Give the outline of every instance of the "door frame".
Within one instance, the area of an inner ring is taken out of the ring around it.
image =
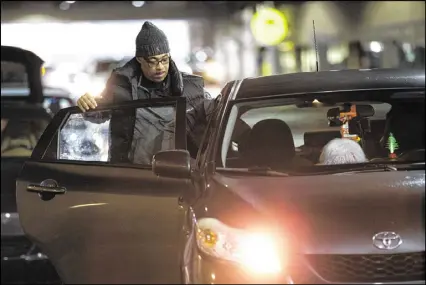
[[[118,103],[100,104],[96,109],[86,112],[82,111],[76,106],[60,110],[51,121],[40,138],[29,160],[32,161],[44,161],[58,163],[67,163],[67,160],[51,159],[46,159],[44,158],[49,147],[55,137],[59,140],[59,136],[56,136],[70,116],[74,114],[81,114],[115,110],[125,108],[133,109],[147,107],[155,107],[174,106],[176,107],[175,118],[175,149],[187,149],[186,122],[186,97],[168,97],[170,98],[150,99],[145,99],[135,100]],[[121,164],[113,164],[119,166]]]

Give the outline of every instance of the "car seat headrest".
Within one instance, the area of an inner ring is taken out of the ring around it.
[[[275,119],[268,119],[259,122],[254,125],[249,135],[247,147],[249,161],[253,166],[264,167],[270,167],[272,168],[285,166],[291,162],[295,155],[295,148],[292,133],[288,125],[281,120]]]

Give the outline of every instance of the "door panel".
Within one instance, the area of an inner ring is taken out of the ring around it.
[[[184,209],[178,205],[178,198],[187,190],[191,183],[187,180],[169,179],[156,177],[148,165],[115,165],[109,162],[54,160],[43,149],[50,148],[57,135],[50,127],[51,134],[46,134],[37,147],[44,156],[37,158],[33,155],[32,159],[25,164],[17,181],[17,203],[22,225],[26,233],[51,259],[64,283],[102,283],[129,284],[180,283],[179,255],[179,237],[181,233]],[[53,196],[27,190],[29,185],[38,185],[47,180],[55,180],[57,188],[65,187],[66,193]],[[185,126],[180,126],[184,120],[176,120],[176,148],[181,148],[185,135]],[[175,117],[185,116],[185,108],[178,104]],[[59,117],[51,123],[63,127],[68,124],[59,124]],[[61,112],[64,121],[72,116]]]
[[[177,189],[185,190],[186,185],[185,180],[161,179],[155,177],[150,169],[120,168],[105,166],[92,166],[63,163],[51,163],[27,162],[17,183],[18,195],[18,209],[21,214],[21,222],[25,231],[46,253],[50,257],[65,283],[141,283],[170,283],[179,282],[178,251],[178,239],[181,214],[175,193]],[[26,192],[28,184],[38,184],[44,180],[54,178],[58,185],[67,189],[66,195],[56,195],[51,201],[43,201],[37,193]],[[31,214],[22,214],[27,212],[29,208]]]

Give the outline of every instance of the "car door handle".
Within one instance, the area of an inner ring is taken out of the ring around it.
[[[65,194],[67,190],[66,189],[65,187],[53,186],[47,186],[30,184],[30,185],[27,186],[27,191],[32,192],[39,193],[44,194],[42,193],[61,194]]]

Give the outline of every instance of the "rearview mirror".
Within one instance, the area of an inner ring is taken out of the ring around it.
[[[153,156],[152,165],[152,169],[155,175],[162,177],[175,178],[185,179],[190,178],[191,172],[191,160],[189,152],[186,150],[169,150],[159,152]]]
[[[356,104],[356,111],[358,119],[366,118],[374,116],[375,112],[373,106],[364,104]],[[344,111],[342,110],[338,107],[336,108],[332,108],[327,111],[327,117],[329,122],[329,126],[332,127],[337,126],[341,126],[342,124],[339,117],[340,117],[340,112]]]
[[[327,117],[329,124],[330,127],[341,126],[342,124],[342,122],[340,120],[340,108],[336,107],[338,108],[332,108],[327,111]]]

